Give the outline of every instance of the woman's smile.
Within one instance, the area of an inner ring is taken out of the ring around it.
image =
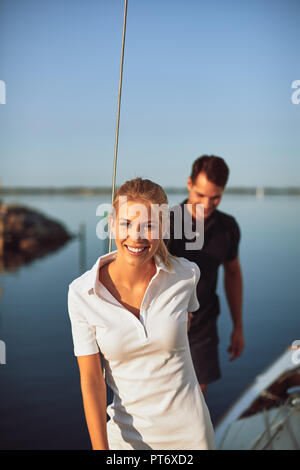
[[[144,253],[148,251],[149,247],[149,246],[138,247],[134,247],[129,245],[124,245],[129,253],[134,256],[140,256],[144,254]]]

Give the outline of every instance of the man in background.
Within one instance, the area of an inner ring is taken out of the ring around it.
[[[221,157],[203,155],[193,163],[192,170],[187,182],[188,198],[181,203],[182,211],[188,210],[192,217],[193,231],[196,226],[196,219],[200,217],[196,205],[201,203],[204,207],[204,240],[202,249],[186,249],[186,244],[193,240],[186,239],[184,228],[180,239],[174,238],[174,222],[171,217],[170,239],[167,243],[170,253],[174,255],[184,257],[194,262],[199,266],[201,274],[197,287],[197,294],[200,306],[199,311],[193,312],[188,333],[191,353],[197,378],[204,395],[206,394],[208,384],[220,378],[221,376],[218,353],[218,344],[217,317],[220,313],[219,300],[216,292],[218,271],[221,264],[224,268],[224,287],[233,325],[229,348],[230,360],[234,360],[240,356],[245,345],[244,341],[242,319],[242,276],[238,254],[240,231],[238,224],[232,216],[222,212],[217,209],[222,197],[229,175],[229,168]],[[184,209],[185,204],[191,204]]]

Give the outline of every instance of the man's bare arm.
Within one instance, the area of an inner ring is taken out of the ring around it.
[[[192,312],[188,312],[188,320],[187,327],[187,331],[189,331],[191,323],[193,317],[193,313]]]
[[[241,269],[238,256],[235,259],[224,263],[224,285],[226,296],[230,311],[233,323],[233,329],[231,337],[231,343],[227,351],[231,354],[231,361],[240,356],[245,346],[243,333],[242,310],[242,295],[243,285]]]

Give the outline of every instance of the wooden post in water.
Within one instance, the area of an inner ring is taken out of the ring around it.
[[[80,222],[79,227],[78,235],[79,241],[79,273],[81,274],[86,271],[86,223],[84,222]]]

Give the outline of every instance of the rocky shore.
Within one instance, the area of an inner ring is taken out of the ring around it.
[[[29,207],[16,204],[8,204],[10,205],[0,204],[0,261],[3,268],[15,268],[21,264],[25,264],[36,258],[56,250],[74,237],[74,235],[69,233],[65,227],[59,221],[49,218],[41,212]]]

